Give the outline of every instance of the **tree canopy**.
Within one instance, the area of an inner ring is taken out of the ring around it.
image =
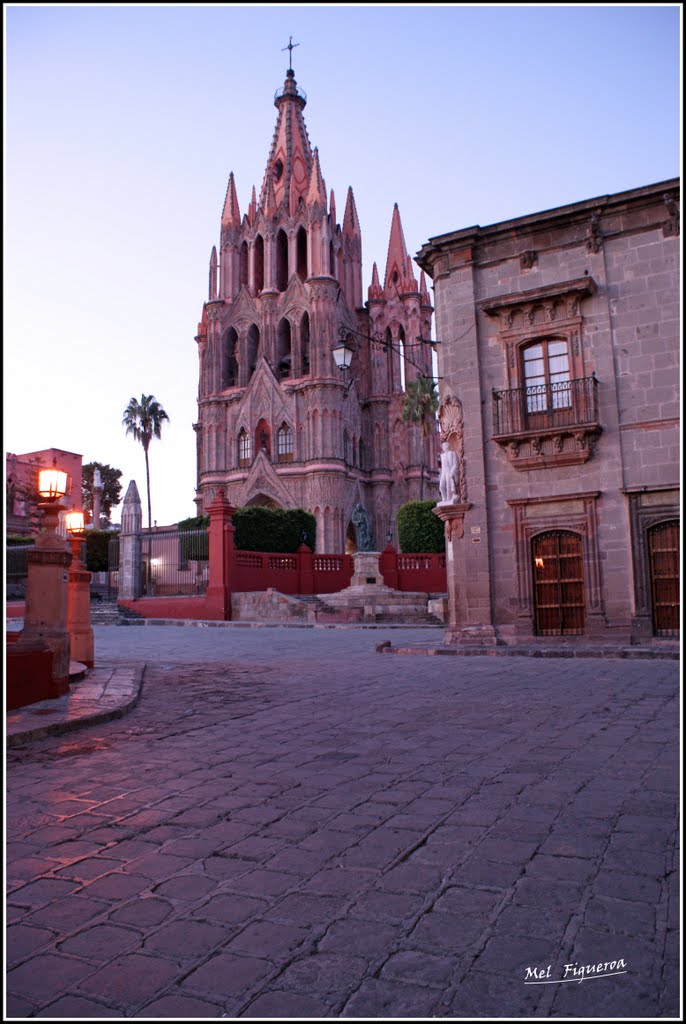
[[[120,481],[122,474],[121,470],[116,469],[108,464],[93,461],[84,465],[82,471],[82,505],[85,512],[93,513],[93,486],[94,472],[96,468],[100,471],[103,488],[101,500],[101,515],[108,521],[110,520],[112,508],[120,503],[121,499],[120,495],[122,488]],[[98,530],[100,523],[93,523],[94,527]]]

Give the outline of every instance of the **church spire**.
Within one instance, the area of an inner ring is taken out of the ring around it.
[[[276,94],[274,100],[278,115],[260,197],[260,205],[264,206],[268,180],[272,181],[277,208],[284,200],[290,207],[293,203],[293,183],[298,199],[307,195],[312,168],[313,156],[302,112],[306,104],[306,95],[297,85],[292,68],[289,68],[284,85]]]
[[[326,186],[322,174],[319,161],[318,149],[315,147],[313,155],[313,160],[307,199],[308,206],[318,204],[321,212],[326,214]]]
[[[352,187],[348,187],[348,191],[342,229],[342,233],[344,237],[360,237],[360,227]]]
[[[240,212],[237,197],[233,172],[230,172],[221,223],[222,227],[236,227],[240,226]]]
[[[396,285],[400,289],[406,276],[406,262],[408,254],[399,213],[398,204],[394,204],[384,283],[384,291],[388,290],[390,285]]]

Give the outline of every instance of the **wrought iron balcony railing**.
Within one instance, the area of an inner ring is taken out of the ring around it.
[[[594,376],[557,383],[515,388],[507,390],[493,391],[493,430],[495,439],[503,439],[536,432],[548,432],[571,431],[583,427],[598,425],[598,382]]]

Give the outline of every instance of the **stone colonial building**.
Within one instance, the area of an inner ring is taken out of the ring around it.
[[[432,377],[431,346],[416,340],[430,338],[432,306],[423,275],[418,283],[406,246],[397,204],[392,212],[389,244],[383,284],[375,263],[366,300],[363,304],[362,237],[352,189],[348,189],[341,225],[334,194],[327,192],[317,149],[312,150],[303,116],[306,98],[289,69],[284,86],[275,95],[277,118],[261,191],[253,191],[246,213],[241,215],[233,173],[229,178],[221,221],[219,249],[212,249],[209,271],[209,290],[198,329],[199,375],[197,438],[197,507],[202,514],[221,488],[235,506],[304,507],[318,519],[318,551],[341,552],[354,546],[353,509],[362,504],[377,547],[384,547],[400,504],[419,496],[423,479],[426,496],[435,494],[437,457],[435,436],[423,443],[419,427],[402,421],[403,387],[419,374]],[[346,337],[357,348],[348,374],[336,368],[332,351],[338,340]]]
[[[443,433],[462,460],[464,488],[459,496],[465,533],[453,543],[448,565],[452,617],[446,639],[494,643],[543,636],[584,636],[628,641],[679,635],[680,438],[679,365],[680,321],[679,232],[680,183],[677,179],[483,227],[472,227],[429,239],[418,254],[418,263],[434,280],[442,401],[439,417]]]

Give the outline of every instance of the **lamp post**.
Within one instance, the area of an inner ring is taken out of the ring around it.
[[[67,543],[57,532],[60,514],[65,507],[59,502],[72,490],[69,474],[58,468],[54,458],[53,467],[39,470],[38,492],[40,497],[39,508],[43,514],[43,529],[36,541],[34,549],[28,553],[28,572],[24,628],[17,644],[17,650],[34,651],[49,649],[53,654],[50,696],[55,697],[68,691],[69,681],[70,639],[67,626],[68,584],[67,572],[72,560]]]
[[[84,515],[81,510],[74,510],[66,514],[65,520],[71,546],[72,562],[68,577],[68,612],[67,623],[71,644],[71,658],[89,668],[94,666],[94,637],[90,621],[90,594],[91,574],[81,560],[81,550],[85,534]]]

